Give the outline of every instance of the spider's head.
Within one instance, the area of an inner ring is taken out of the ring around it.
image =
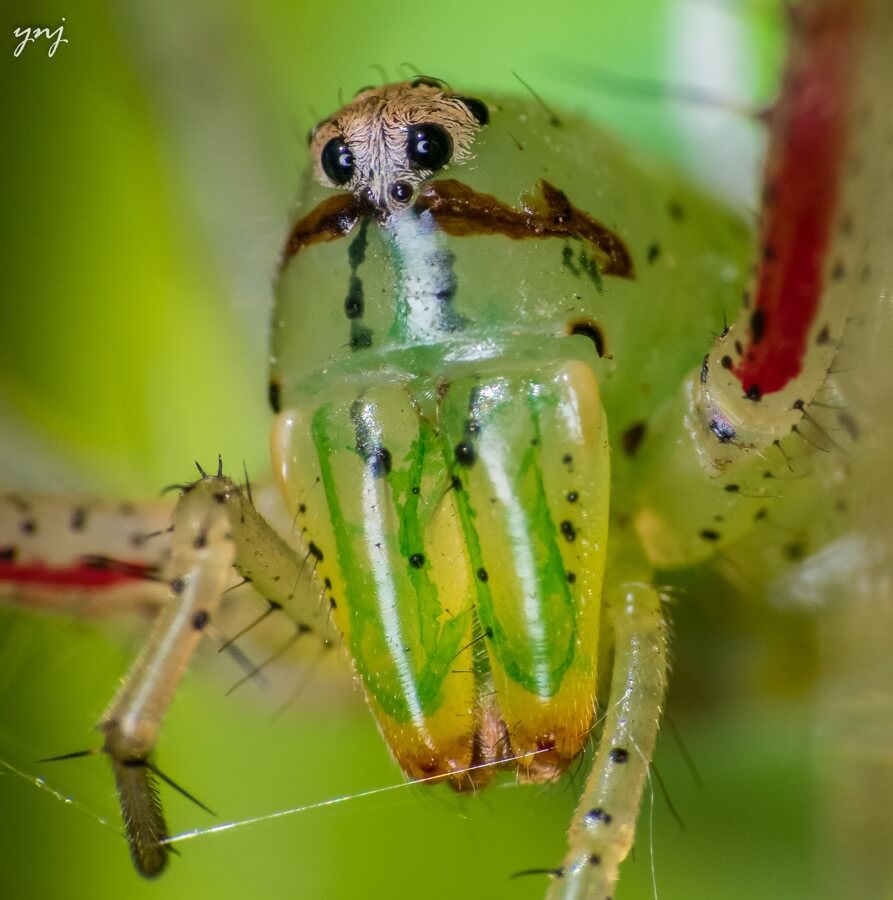
[[[419,78],[412,81],[361,90],[351,103],[317,125],[310,134],[309,143],[317,180],[324,186],[349,191],[371,203],[386,214],[410,205],[420,185],[442,168],[469,160],[475,136],[490,118],[487,106],[478,99],[456,95],[432,79]]]

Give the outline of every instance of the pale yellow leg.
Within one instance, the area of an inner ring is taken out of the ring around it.
[[[561,869],[550,887],[548,897],[553,900],[611,900],[620,865],[632,848],[643,789],[654,749],[667,682],[667,642],[660,595],[652,585],[628,580],[607,592],[606,605],[614,627],[615,654],[610,696],[600,743],[591,771],[569,829],[569,849]]]
[[[230,480],[217,473],[190,485],[180,498],[173,516],[172,556],[167,573],[171,594],[140,654],[98,726],[104,737],[103,749],[112,760],[125,827],[135,867],[146,877],[155,877],[164,869],[170,851],[164,842],[168,835],[154,777],[159,774],[150,761],[162,723],[186,668],[205,633],[219,612],[221,595],[231,581],[233,566],[268,600],[287,610],[295,619],[300,635],[316,631],[322,636],[328,626],[328,610],[321,604],[321,592],[306,590],[314,567],[285,543],[255,510],[249,497]]]

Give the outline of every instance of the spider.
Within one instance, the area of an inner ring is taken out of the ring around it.
[[[611,310],[592,315],[592,304],[623,297],[624,282],[647,283],[640,268],[643,259],[653,266],[664,253],[672,259],[678,255],[674,250],[672,230],[664,240],[653,239],[642,247],[643,226],[625,225],[638,236],[640,246],[635,251],[626,246],[633,239],[624,237],[623,225],[615,230],[601,221],[610,214],[611,199],[599,196],[600,210],[596,216],[596,204],[578,201],[570,189],[564,190],[549,180],[515,199],[509,190],[509,200],[501,200],[495,189],[491,193],[484,189],[490,182],[505,190],[499,180],[510,175],[517,177],[516,166],[501,172],[487,156],[500,137],[504,140],[495,159],[505,158],[507,133],[521,144],[529,158],[538,134],[552,144],[555,155],[575,171],[586,164],[561,142],[574,141],[581,133],[587,146],[593,142],[585,124],[569,119],[552,125],[547,113],[530,104],[514,106],[508,101],[489,102],[474,95],[453,93],[424,80],[394,87],[397,110],[418,109],[421,98],[448,104],[456,116],[458,107],[464,107],[464,127],[475,132],[467,150],[472,157],[464,166],[456,165],[447,178],[427,181],[430,172],[449,163],[460,163],[464,137],[449,130],[456,123],[452,119],[438,119],[435,123],[447,134],[445,139],[436,133],[416,135],[416,155],[424,155],[418,148],[423,143],[439,148],[442,157],[447,151],[446,161],[428,167],[415,160],[416,166],[400,171],[400,177],[386,182],[387,191],[383,191],[371,175],[372,170],[341,179],[361,155],[362,137],[347,138],[340,132],[349,130],[345,123],[371,97],[377,101],[387,89],[377,89],[365,94],[333,120],[327,120],[314,132],[315,150],[321,176],[332,188],[333,184],[349,187],[344,200],[333,203],[320,199],[322,195],[305,200],[303,225],[294,229],[289,246],[292,259],[284,269],[280,298],[283,316],[297,314],[287,308],[290,296],[300,297],[302,279],[319,286],[321,294],[327,279],[332,282],[331,293],[339,294],[343,305],[335,311],[350,321],[339,346],[347,347],[353,355],[374,348],[374,336],[387,330],[375,321],[376,309],[356,314],[356,291],[351,294],[352,279],[363,280],[364,298],[374,294],[368,285],[389,277],[398,283],[399,304],[406,305],[410,337],[400,336],[401,342],[412,344],[414,351],[433,343],[433,331],[454,334],[471,327],[461,320],[472,318],[460,303],[461,291],[468,281],[460,276],[465,265],[468,271],[482,273],[488,271],[490,252],[483,245],[494,241],[511,241],[517,264],[512,266],[513,274],[518,273],[518,283],[525,285],[523,299],[530,308],[522,311],[534,322],[555,314],[557,308],[537,309],[537,287],[533,277],[525,277],[525,264],[532,272],[551,275],[549,291],[557,292],[556,283],[563,277],[568,283],[582,282],[589,295],[574,296],[570,289],[566,296],[580,305],[561,309],[545,335],[558,341],[575,363],[582,363],[599,374],[599,385],[608,409],[608,424],[614,418],[612,407],[629,415],[627,426],[612,434],[612,464],[616,470],[612,487],[612,544],[623,544],[627,539],[619,536],[632,533],[629,547],[609,564],[608,573],[622,571],[627,555],[639,557],[634,570],[641,571],[641,547],[645,547],[649,573],[655,563],[665,568],[695,560],[717,550],[727,551],[725,542],[772,517],[774,526],[784,527],[785,520],[762,510],[760,502],[778,499],[777,491],[783,491],[786,504],[793,509],[795,518],[801,518],[815,493],[813,475],[817,445],[828,439],[826,425],[815,421],[816,409],[800,397],[776,408],[769,402],[768,394],[778,393],[750,384],[743,390],[750,410],[755,403],[765,404],[770,429],[785,435],[781,444],[775,444],[776,432],[767,443],[778,450],[777,459],[752,446],[758,442],[747,429],[758,434],[765,425],[746,412],[738,422],[730,409],[735,407],[728,397],[715,399],[715,391],[723,389],[716,375],[741,369],[744,364],[726,364],[726,357],[734,354],[736,340],[743,342],[742,334],[749,334],[751,344],[758,344],[762,327],[751,316],[746,326],[749,332],[733,330],[723,338],[732,347],[732,354],[727,353],[721,343],[705,367],[697,370],[697,377],[690,383],[702,385],[700,404],[694,407],[705,426],[708,440],[715,439],[719,448],[709,443],[715,458],[710,461],[717,474],[703,488],[705,499],[695,502],[700,487],[693,491],[690,486],[704,476],[692,463],[684,464],[696,473],[690,483],[678,484],[684,469],[674,471],[667,479],[661,448],[653,449],[654,435],[674,443],[669,429],[659,421],[660,414],[674,420],[671,412],[655,412],[654,399],[646,401],[637,396],[646,393],[643,386],[652,380],[646,375],[652,341],[664,336],[674,323],[683,323],[683,330],[691,334],[670,335],[680,357],[678,364],[680,380],[690,371],[692,353],[683,351],[686,337],[693,343],[715,324],[716,308],[733,306],[720,300],[717,306],[703,313],[708,321],[699,329],[684,311],[685,282],[665,282],[668,300],[661,305],[672,317],[654,321],[655,337],[638,336],[644,347],[638,351],[644,361],[636,370],[640,383],[625,394],[621,389],[612,397],[604,382],[623,379],[618,357],[623,353],[635,357],[635,343],[623,330],[623,323],[613,321]],[[549,442],[558,433],[554,426],[540,433],[538,419],[549,414],[539,407],[530,420],[529,435],[521,428],[521,437],[510,429],[519,426],[513,413],[505,419],[498,418],[513,390],[535,405],[548,387],[531,375],[528,367],[536,357],[539,341],[526,350],[519,340],[516,356],[525,372],[516,385],[506,375],[485,384],[473,371],[459,369],[466,377],[465,396],[454,401],[458,388],[455,385],[462,378],[434,380],[429,391],[420,388],[407,402],[410,412],[424,422],[436,439],[453,429],[456,438],[449,446],[454,458],[448,465],[414,484],[410,480],[400,495],[405,501],[410,495],[422,497],[419,503],[428,502],[427,515],[437,522],[436,528],[448,528],[437,517],[445,517],[452,522],[461,521],[465,536],[475,532],[480,543],[485,536],[491,543],[489,549],[478,549],[475,562],[485,562],[497,554],[497,564],[472,565],[470,570],[481,609],[486,604],[480,598],[494,580],[492,573],[520,570],[520,565],[499,565],[497,548],[506,542],[495,539],[497,528],[476,529],[470,521],[484,514],[471,501],[463,508],[459,494],[474,494],[471,481],[489,458],[486,470],[494,472],[492,435],[511,435],[502,442],[507,451],[529,446],[528,456],[546,458],[555,451]],[[484,688],[498,666],[478,659],[480,647],[497,640],[501,616],[478,612],[467,642],[455,641],[454,654],[465,653],[471,660],[464,672],[457,666],[449,674],[476,676],[475,702],[459,701],[459,704],[473,709],[478,722],[487,728],[474,726],[473,737],[459,742],[471,755],[457,765],[449,754],[424,755],[431,748],[423,742],[423,752],[410,740],[403,760],[405,767],[415,776],[459,773],[458,778],[472,779],[458,787],[469,786],[489,764],[514,755],[528,780],[552,778],[577,749],[570,743],[588,735],[589,724],[585,717],[595,709],[594,693],[581,700],[575,697],[570,703],[580,717],[568,730],[572,738],[557,738],[541,729],[534,729],[532,744],[523,738],[512,715],[490,709],[483,701]],[[649,198],[655,208],[664,208],[669,230],[690,218],[704,237],[697,239],[713,251],[716,241],[721,245],[719,261],[724,265],[725,283],[713,269],[708,282],[724,284],[718,291],[727,291],[729,297],[741,289],[746,262],[746,236],[724,215],[668,179],[658,181],[664,196]],[[353,423],[352,439],[332,438],[323,424],[300,432],[299,440],[305,441],[314,433],[318,442],[340,448],[348,447],[352,458],[361,460],[371,480],[369,490],[381,490],[380,484],[397,481],[401,460],[415,459],[421,472],[428,457],[407,449],[400,454],[373,434],[378,427],[378,404],[388,401],[371,401],[362,392],[352,399],[344,415]],[[572,545],[573,558],[595,582],[585,583],[578,590],[592,597],[599,594],[597,574],[600,562],[592,562],[598,556],[598,545],[605,543],[598,521],[605,516],[602,498],[586,494],[592,488],[574,489],[571,485],[563,489],[564,501],[581,510],[582,521],[593,530],[590,533],[571,518],[555,519],[556,530],[567,545]],[[287,347],[288,343],[317,336],[295,328],[294,325],[285,326],[278,337],[274,399],[284,412],[290,409],[296,360],[303,366],[313,353],[322,350],[311,342]],[[311,566],[318,569],[325,585],[325,578],[331,583],[327,586],[327,601],[334,599],[338,576],[329,569],[334,554],[340,559],[345,551],[335,550],[348,519],[343,520],[329,510],[329,518],[335,525],[331,535],[317,536],[325,531],[318,512],[306,529]],[[582,477],[584,484],[599,483],[595,461],[599,424],[586,424],[590,437],[579,445],[577,459],[566,448],[554,464],[561,477]],[[356,477],[334,472],[305,475],[306,485],[292,487],[292,504],[297,515],[314,515],[304,498],[311,498],[314,484],[336,486],[334,493],[325,498],[331,508],[332,498],[342,494],[342,483],[347,495]],[[649,754],[648,736],[629,735],[635,745],[632,755],[627,747],[616,745],[606,748],[610,765],[625,766],[624,774],[636,768],[628,764],[637,760],[642,763],[632,780],[642,779]],[[591,387],[586,402],[581,401],[580,368],[573,373],[563,372],[553,383],[558,391],[560,385],[571,385],[570,394],[556,394],[551,405],[560,411],[573,407],[593,408]],[[449,562],[457,566],[455,553],[447,556],[446,545],[436,540],[432,550],[397,554],[406,560],[410,569],[425,572],[427,567],[439,564],[434,557],[439,554],[441,568]],[[589,805],[580,821],[588,828],[619,824],[623,816],[603,806]],[[488,321],[495,333],[505,333],[512,324],[504,322],[498,331],[498,304],[506,301],[498,295],[505,285],[494,288],[497,297],[482,299],[484,311],[476,310],[482,321]],[[827,357],[839,344],[821,336],[823,326],[828,325],[829,334],[844,317],[842,304],[830,301],[828,308],[837,318],[815,326],[812,344],[829,347]],[[620,807],[628,817],[635,817],[636,791],[628,787],[629,775],[620,776]],[[337,228],[345,233],[329,233],[320,227],[320,219],[313,219],[312,207],[317,200],[338,219]],[[821,359],[806,366],[815,392],[828,390],[825,377],[829,363]],[[536,695],[541,699],[551,691],[547,666],[534,667],[535,675],[530,675],[537,682]],[[438,244],[437,231],[418,226],[426,215],[450,235],[449,250]],[[593,651],[586,659],[581,681],[594,683],[595,657],[592,639],[584,642]],[[377,229],[383,230],[396,249],[397,262],[386,263],[386,253],[375,242],[383,242]],[[589,848],[585,859],[590,871],[607,862],[609,854]],[[557,884],[572,882],[579,856],[570,858],[562,868]],[[647,476],[639,478],[646,486],[642,497],[638,481],[634,487],[621,473],[626,464]],[[436,316],[423,314],[431,298],[456,304],[445,313],[441,308]],[[632,579],[653,601],[657,594],[654,577]],[[366,683],[373,689],[377,677],[385,678],[379,663],[367,663]],[[574,585],[579,574],[567,565],[567,554],[559,551],[566,583]],[[316,243],[324,241],[331,254],[340,254],[340,270],[328,262]],[[411,132],[416,125],[430,125],[431,112],[422,123],[409,117],[396,125]],[[460,567],[451,573],[458,584],[450,585],[459,595],[470,593],[467,585],[463,588]],[[375,697],[381,708],[397,695],[390,689]],[[431,360],[415,360],[410,368],[415,373],[428,370]],[[672,368],[665,353],[657,361],[666,377]],[[342,594],[350,593],[350,573],[340,576]],[[661,698],[653,691],[649,716],[655,715]],[[436,287],[426,286],[418,272],[427,270]],[[786,434],[790,430],[790,414],[800,428],[795,438]],[[337,396],[335,380],[322,385],[327,401],[330,389]],[[465,614],[465,610],[446,609],[453,622]],[[653,630],[653,646],[659,658],[661,637]],[[398,755],[404,745],[399,736],[390,735]],[[213,533],[200,533],[194,537],[215,544]],[[381,715],[385,732],[400,730]],[[513,123],[512,127],[498,126],[497,113]],[[344,246],[350,242],[349,265],[344,267]],[[309,276],[301,272],[301,265],[317,265]],[[335,453],[317,453],[322,463],[335,457]],[[656,623],[659,605],[652,602],[650,615]],[[692,266],[716,264],[717,260],[703,262],[695,256]],[[574,628],[596,630],[591,623],[575,623]],[[505,509],[506,499],[516,495],[511,491],[497,499]],[[480,367],[481,357],[459,360]],[[767,491],[758,479],[771,481],[773,491]],[[371,337],[358,326],[371,322]],[[280,360],[290,351],[294,358],[286,365]],[[339,130],[332,135],[327,128],[334,120]],[[661,663],[656,664],[654,679],[659,683]],[[493,687],[496,694],[508,693],[508,687]],[[475,285],[486,285],[486,277],[475,277]],[[437,578],[445,585],[449,580],[442,570]],[[642,672],[641,662],[635,662],[630,671]],[[638,416],[637,402],[650,412]],[[529,722],[536,716],[526,713],[518,718]],[[518,463],[519,470],[535,464],[528,461]],[[549,569],[544,564],[533,566],[539,573]],[[595,762],[604,772],[608,767],[602,759]],[[841,280],[834,277],[834,269],[828,269],[828,280]],[[401,219],[405,207],[414,218]],[[551,500],[554,483],[544,491]],[[676,526],[676,522],[694,526],[688,530]],[[609,698],[607,708],[616,710],[616,703]],[[743,461],[725,457],[727,454],[743,456]],[[445,659],[452,665],[455,658],[447,652]],[[528,511],[536,509],[534,502],[526,504]],[[329,607],[340,610],[341,605],[329,602]],[[557,250],[557,259],[544,263]],[[308,264],[315,250],[321,254]],[[629,176],[617,178],[623,186]],[[405,416],[399,405],[394,413]],[[394,185],[403,185],[401,189],[390,192]],[[406,142],[399,148],[408,154]],[[674,488],[680,496],[669,497]],[[722,516],[723,529],[715,517]],[[617,790],[608,783],[609,794]],[[650,217],[651,224],[657,225],[657,218]],[[728,269],[737,265],[737,275]],[[748,346],[739,355],[746,358]],[[606,156],[613,152],[607,143]],[[470,193],[462,190],[472,183]],[[346,288],[342,276],[348,273]],[[523,334],[513,334],[513,338],[523,338]],[[605,454],[598,458],[604,466]],[[572,745],[563,748],[562,740]],[[439,534],[445,542],[449,535]],[[390,718],[398,721],[400,713]],[[807,431],[804,422],[814,429]],[[448,452],[441,448],[445,460]],[[470,481],[461,483],[463,475]],[[662,501],[670,511],[661,508]],[[611,756],[612,751],[625,751]],[[452,155],[459,148],[455,161]]]

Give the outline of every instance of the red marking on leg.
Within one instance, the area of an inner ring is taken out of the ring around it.
[[[154,576],[155,571],[153,567],[137,563],[110,561],[108,566],[91,565],[81,561],[69,566],[49,566],[42,562],[34,561],[27,564],[20,564],[0,560],[0,582],[65,589],[99,590],[118,586],[125,583],[144,580]]]
[[[785,74],[780,100],[770,115],[771,139],[766,169],[763,217],[760,236],[762,255],[758,269],[754,311],[750,323],[750,337],[741,359],[733,369],[746,395],[755,398],[783,389],[803,368],[808,334],[815,320],[823,288],[822,276],[840,184],[849,122],[849,102],[861,25],[859,1],[834,4],[804,4],[793,11],[794,45]]]

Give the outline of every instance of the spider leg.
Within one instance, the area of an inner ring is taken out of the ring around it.
[[[304,590],[313,579],[305,558],[291,549],[255,510],[249,498],[234,482],[220,475],[205,475],[182,493],[173,516],[172,555],[168,574],[171,594],[140,653],[98,726],[104,737],[103,749],[111,759],[131,855],[138,871],[147,878],[157,877],[164,869],[171,849],[165,842],[168,834],[154,776],[160,774],[151,760],[162,722],[189,662],[219,610],[220,599],[232,580],[233,567],[271,602],[288,607],[296,617],[300,634],[325,630],[328,620],[318,591]]]
[[[654,749],[667,684],[667,639],[659,592],[646,581],[625,580],[607,588],[605,598],[608,615],[613,624],[615,651],[610,697],[598,750],[568,832],[569,849],[547,896],[552,900],[575,900],[581,898],[608,900],[612,896],[620,865],[632,847],[641,799]]]

